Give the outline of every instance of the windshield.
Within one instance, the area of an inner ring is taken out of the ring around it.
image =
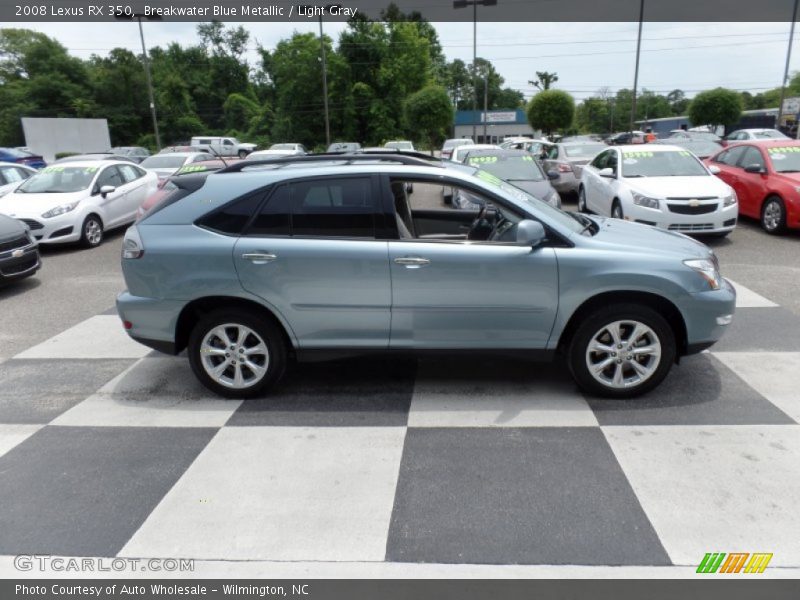
[[[776,130],[763,130],[753,132],[753,134],[756,139],[790,139],[780,132]]]
[[[183,165],[187,158],[186,156],[157,155],[146,159],[140,165],[145,168],[177,168]]]
[[[774,170],[779,173],[800,172],[800,146],[791,146],[787,147],[775,147],[767,148],[767,152]]]
[[[540,181],[544,180],[544,176],[540,168],[532,156],[512,156],[502,157],[488,155],[490,156],[469,156],[467,159],[468,164],[479,167],[505,181]]]
[[[16,189],[16,193],[72,193],[88,189],[91,184],[98,169],[97,167],[84,167],[50,166],[40,171],[35,175],[26,180]]]
[[[713,155],[721,149],[721,145],[712,141],[706,141],[698,139],[687,139],[685,138],[681,140],[670,140],[670,145],[676,145],[692,152],[697,156],[703,158]]]
[[[576,144],[574,145],[565,145],[564,150],[567,157],[575,157],[579,156],[592,157],[608,147],[604,144]]]
[[[709,176],[704,166],[688,150],[674,151],[651,151],[623,150],[622,157],[622,177],[656,177],[679,176]]]
[[[294,150],[295,148],[294,144],[280,143],[282,144],[274,144],[268,149],[273,150]]]
[[[414,145],[410,142],[388,142],[384,147],[397,149],[402,150],[412,150]]]
[[[575,216],[552,206],[530,194],[510,184],[482,169],[476,169],[475,176],[495,188],[495,192],[504,198],[518,200],[529,204],[546,217],[571,231],[579,233],[590,223],[589,219],[582,216]]]
[[[456,139],[452,140],[446,140],[443,146],[443,149],[451,149],[460,146],[465,145],[472,144],[472,140],[464,139]]]

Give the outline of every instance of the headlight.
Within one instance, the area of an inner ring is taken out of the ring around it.
[[[730,195],[723,197],[723,207],[731,206],[737,203],[738,199],[735,191],[731,188]]]
[[[659,209],[659,200],[642,195],[637,193],[633,193],[632,196],[634,204],[636,205],[654,209]]]
[[[66,213],[71,211],[75,209],[79,203],[79,200],[71,203],[61,205],[54,208],[40,215],[44,218],[50,218],[58,216]]]
[[[692,269],[704,278],[711,288],[715,290],[720,288],[721,284],[721,276],[713,261],[709,259],[694,259],[682,261],[686,266]]]

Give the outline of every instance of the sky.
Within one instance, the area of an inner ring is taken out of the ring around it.
[[[646,89],[665,94],[678,87],[691,96],[700,91],[720,86],[756,93],[780,86],[784,70],[790,23],[644,23],[638,90]],[[555,87],[568,91],[578,100],[594,95],[599,88],[607,87],[613,90],[633,87],[636,42],[638,23],[479,23],[477,27],[477,56],[489,59],[506,81],[505,85],[521,91],[528,99],[537,90],[529,84],[537,71],[557,72],[559,79]],[[128,22],[112,23],[21,23],[13,25],[39,31],[59,40],[73,55],[86,59],[92,54],[104,55],[115,46],[141,52],[137,24]],[[252,35],[246,59],[253,67],[257,64],[256,45],[272,48],[295,31],[318,33],[318,21],[306,23],[241,23]],[[435,24],[447,61],[459,58],[470,64],[472,58],[472,22]],[[164,46],[174,41],[184,45],[197,44],[196,25],[192,23],[144,22],[147,47]],[[336,40],[345,23],[325,22],[325,33]],[[800,70],[800,49],[795,47],[789,71]]]

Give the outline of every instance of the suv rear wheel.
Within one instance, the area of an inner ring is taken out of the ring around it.
[[[208,314],[201,318],[190,334],[188,348],[189,360],[194,373],[207,388],[224,397],[243,399],[259,395],[280,379],[285,369],[287,350],[282,332],[270,321],[251,311],[240,311],[220,310]]]
[[[569,347],[568,356],[569,367],[580,388],[590,393],[611,398],[631,398],[647,392],[657,386],[667,375],[675,358],[676,350],[675,336],[670,326],[660,314],[646,306],[635,304],[616,304],[596,310],[583,319],[573,337]]]

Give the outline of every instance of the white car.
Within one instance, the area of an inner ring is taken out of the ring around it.
[[[296,143],[277,143],[272,145],[267,149],[254,152],[246,157],[251,160],[282,156],[301,156],[307,154],[307,150],[302,144]]]
[[[20,183],[38,172],[37,170],[22,164],[14,163],[0,162],[0,197],[3,197],[15,189]]]
[[[251,143],[243,143],[233,137],[197,136],[191,138],[190,144],[200,148],[212,154],[225,157],[238,157],[242,159],[255,150],[258,145]]]
[[[211,154],[204,152],[174,152],[172,153],[161,153],[148,157],[140,163],[140,166],[155,173],[161,178],[166,178],[176,173],[179,169],[185,165],[193,163],[211,160],[215,160],[216,157]]]
[[[578,210],[632,221],[683,233],[703,233],[724,236],[734,229],[737,221],[738,203],[734,190],[711,172],[691,151],[675,146],[649,144],[611,147],[597,155],[590,164],[584,167],[578,193]]]
[[[404,151],[412,152],[415,151],[415,147],[411,141],[403,140],[395,140],[393,141],[389,141],[384,144],[384,148],[392,149],[403,152]]]
[[[135,220],[138,206],[157,189],[158,180],[157,175],[129,162],[101,160],[97,161],[82,161],[48,166],[26,180],[13,191],[0,199],[0,213],[22,220],[29,226],[32,234],[41,244],[80,242],[87,247],[97,247],[103,240],[104,231],[129,224]]]
[[[455,147],[452,152],[451,159],[452,161],[462,163],[464,162],[464,158],[468,152],[475,150],[490,149],[499,149],[500,146],[488,144],[469,144]]]
[[[728,142],[762,140],[785,139],[792,139],[787,136],[778,130],[761,128],[761,129],[751,128],[753,129],[743,129],[737,130],[727,135],[722,139]]]

